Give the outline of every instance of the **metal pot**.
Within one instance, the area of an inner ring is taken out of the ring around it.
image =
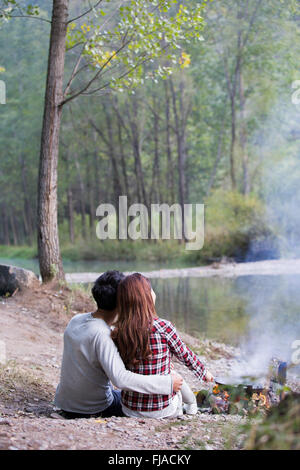
[[[220,390],[225,390],[229,393],[246,393],[247,395],[251,395],[254,393],[259,393],[264,390],[264,386],[261,384],[253,382],[251,380],[244,377],[232,376],[233,377],[215,377],[215,383],[219,386]]]

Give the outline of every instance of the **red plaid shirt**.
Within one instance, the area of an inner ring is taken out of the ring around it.
[[[170,375],[171,354],[173,354],[190,369],[194,372],[197,377],[201,379],[205,376],[206,372],[205,368],[199,359],[185,344],[178,335],[174,326],[169,321],[157,318],[154,321],[152,330],[150,334],[150,344],[152,352],[152,356],[146,360],[142,360],[130,369],[133,372],[145,375],[152,375],[156,374],[163,375]],[[122,391],[122,403],[128,408],[137,411],[157,411],[165,408],[171,403],[172,397],[176,394],[166,395],[150,395],[137,392],[127,391]]]

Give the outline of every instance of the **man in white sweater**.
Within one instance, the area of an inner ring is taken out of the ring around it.
[[[123,274],[117,271],[108,271],[96,280],[92,290],[93,296],[97,304],[97,309],[94,313],[79,314],[73,317],[66,328],[64,335],[64,346],[60,382],[57,388],[55,398],[55,406],[61,410],[61,414],[66,418],[123,416],[121,404],[120,390],[114,390],[111,383],[119,389],[134,391],[149,394],[160,394],[167,395],[180,390],[182,383],[182,378],[174,372],[170,375],[151,375],[151,376],[136,374],[127,370],[110,335],[110,327],[113,323],[117,314],[116,305],[117,288],[120,281],[124,278]]]

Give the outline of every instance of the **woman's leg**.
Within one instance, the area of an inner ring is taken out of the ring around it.
[[[179,391],[176,396],[178,400],[177,409],[175,414],[173,415],[177,417],[183,415],[183,400],[181,391]]]
[[[183,403],[187,404],[191,404],[196,403],[196,398],[194,394],[189,386],[184,379],[183,382],[181,389],[182,399]]]
[[[194,415],[196,414],[198,410],[196,397],[189,386],[188,385],[184,380],[181,388],[182,400],[184,404],[184,409],[187,415],[188,414]]]

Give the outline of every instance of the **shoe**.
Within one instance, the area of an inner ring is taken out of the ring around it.
[[[191,415],[196,415],[198,411],[197,403],[194,403],[190,404],[184,404],[184,410],[186,414]]]

